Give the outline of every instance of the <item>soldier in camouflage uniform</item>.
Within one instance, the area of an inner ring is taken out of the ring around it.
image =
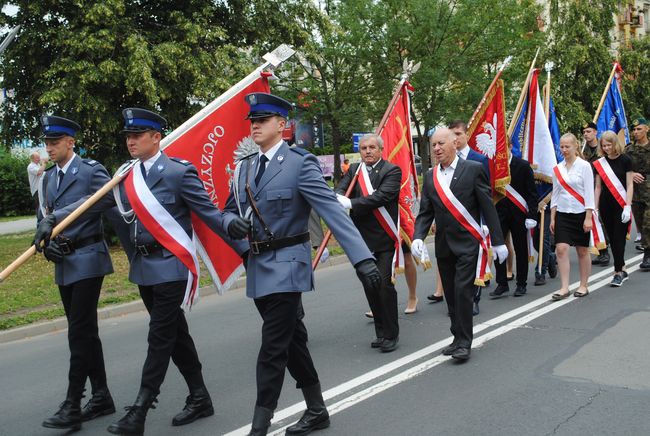
[[[649,125],[646,119],[640,118],[633,121],[633,135],[634,141],[626,146],[626,151],[632,159],[633,163],[633,170],[634,190],[632,206],[632,210],[637,229],[642,234],[641,244],[644,251],[643,261],[639,268],[644,271],[650,271],[650,156],[650,142],[648,138]]]
[[[596,171],[593,167],[593,162],[600,158],[598,151],[597,125],[593,122],[585,122],[583,125],[583,137],[585,144],[582,151],[583,153],[584,159],[592,164],[592,169],[594,173],[594,179],[595,181]],[[605,266],[609,265],[610,261],[610,256],[607,248],[599,249],[599,254],[596,258],[592,259],[592,265]],[[609,245],[608,236],[605,232],[605,236],[608,247]]]

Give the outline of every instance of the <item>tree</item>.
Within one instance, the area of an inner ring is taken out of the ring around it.
[[[646,118],[650,117],[650,36],[646,36],[644,39],[632,41],[631,46],[621,49],[619,54],[621,64],[625,72],[623,81],[624,101],[626,109],[626,114],[629,120],[641,117]]]

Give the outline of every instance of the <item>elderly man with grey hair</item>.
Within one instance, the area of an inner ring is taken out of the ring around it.
[[[39,153],[35,151],[31,153],[30,158],[30,162],[28,166],[27,165],[27,170],[30,188],[30,193],[33,199],[36,213],[38,213],[39,204],[38,195],[38,186],[42,177],[45,167],[47,164],[47,159],[42,159]]]
[[[362,137],[359,144],[359,149],[362,162],[351,166],[336,188],[337,197],[344,208],[350,209],[350,216],[368,247],[375,257],[382,279],[381,288],[364,288],[368,302],[374,317],[376,339],[371,342],[371,347],[379,349],[383,352],[391,352],[397,348],[399,332],[397,309],[397,294],[393,282],[393,259],[396,248],[396,239],[384,229],[390,224],[398,229],[398,204],[401,181],[401,168],[382,159],[383,141],[379,135],[367,134]],[[361,164],[359,179],[351,193],[349,198],[343,196],[357,171]],[[392,223],[388,223],[389,218]]]

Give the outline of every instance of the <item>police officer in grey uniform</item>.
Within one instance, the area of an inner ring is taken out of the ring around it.
[[[185,295],[188,278],[188,268],[171,252],[148,231],[136,215],[125,213],[125,221],[118,232],[130,261],[129,279],[138,285],[141,297],[150,315],[147,356],[143,368],[140,389],[134,404],[123,418],[108,427],[108,431],[115,434],[131,435],[143,433],[146,415],[155,402],[166,373],[171,358],[183,376],[190,390],[184,409],[172,419],[172,425],[177,426],[188,424],[199,418],[214,415],[213,405],[202,376],[202,367],[181,306]],[[160,205],[169,213],[188,235],[192,236],[191,211],[242,254],[248,246],[241,240],[239,245],[228,239],[227,230],[223,226],[223,214],[213,205],[198,176],[196,168],[187,161],[167,156],[160,151],[161,132],[167,121],[158,114],[144,109],[130,108],[124,110],[126,143],[131,156],[138,159],[147,186]],[[247,234],[250,225],[245,219],[229,220],[232,229],[242,238]],[[108,194],[90,210],[103,210],[116,206],[115,196]],[[123,211],[128,212],[131,208],[122,182],[119,193]],[[76,208],[77,204],[68,207],[56,218],[59,220]]]
[[[322,397],[320,382],[307,347],[307,331],[302,321],[301,294],[313,290],[313,278],[308,227],[309,214],[312,207],[324,219],[354,265],[361,280],[368,287],[379,287],[381,278],[371,254],[358,231],[324,180],[316,157],[300,148],[291,148],[281,139],[291,105],[286,101],[270,94],[254,93],[245,96],[250,109],[252,139],[260,146],[259,151],[242,160],[239,164],[226,207],[225,225],[244,216],[252,220],[253,226],[249,239],[250,249],[244,257],[247,268],[247,296],[253,299],[263,321],[261,346],[257,361],[257,397],[250,435],[266,435],[282,387],[286,367],[302,390],[308,409],[298,422],[287,429],[287,435],[300,435],[329,426],[329,416]]]
[[[69,381],[67,395],[58,412],[43,422],[44,427],[62,429],[80,429],[82,421],[116,412],[107,384],[101,340],[98,335],[97,305],[104,276],[114,271],[103,235],[102,223],[98,213],[86,216],[67,227],[63,233],[46,242],[44,249],[37,243],[37,251],[43,249],[46,258],[55,263],[55,282],[58,286],[68,324],[68,339],[70,351]],[[80,127],[76,122],[58,116],[43,116],[41,122],[46,150],[52,162],[57,163],[46,171],[40,193],[43,200],[44,215],[39,211],[39,223],[53,223],[58,210],[93,193],[110,179],[105,168],[95,160],[81,159],[74,151],[75,137]],[[81,411],[80,404],[87,377],[91,380],[92,398]]]

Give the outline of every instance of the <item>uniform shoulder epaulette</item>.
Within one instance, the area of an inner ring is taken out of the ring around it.
[[[82,162],[86,164],[94,167],[95,166],[99,164],[99,162],[93,159],[82,159]]]
[[[187,166],[191,164],[191,162],[187,160],[175,157],[170,157],[170,159],[174,161],[184,165]]]
[[[290,147],[290,150],[302,156],[304,156],[311,153],[309,151],[299,147]]]
[[[56,164],[52,164],[52,165],[48,167],[43,171],[47,172],[53,170],[55,167],[56,169]]]

